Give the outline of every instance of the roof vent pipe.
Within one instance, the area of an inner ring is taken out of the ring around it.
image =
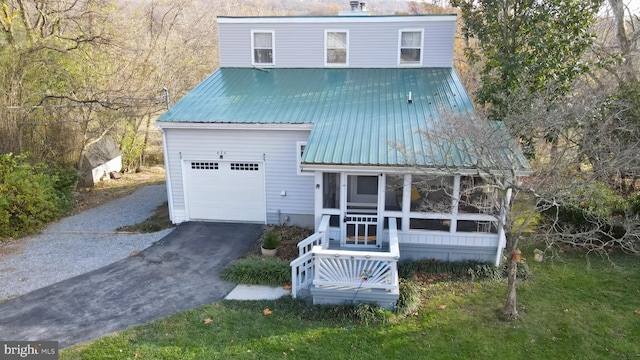
[[[412,99],[412,93],[411,90],[408,94],[407,103],[412,104],[413,100]]]
[[[360,11],[366,12],[367,11],[366,6],[367,5],[366,1],[360,1],[359,3],[360,7]]]
[[[359,1],[357,0],[352,0],[351,2],[350,0],[351,11],[358,11],[359,3]]]

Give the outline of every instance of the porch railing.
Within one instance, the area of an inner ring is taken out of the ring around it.
[[[347,235],[345,238],[341,239],[341,246],[347,247],[350,246],[367,246],[374,247],[372,246],[380,247],[381,243],[380,239],[376,236],[378,231],[377,232],[378,219],[377,215],[365,214],[347,213],[344,218],[345,225],[347,228],[347,234],[352,234],[351,236]]]
[[[319,247],[323,249],[327,249],[329,245],[329,241],[327,232],[329,225],[330,215],[324,215],[321,220],[318,232],[315,233],[298,243],[299,257],[290,263],[291,268],[292,290],[292,297],[296,298],[300,290],[310,287],[314,277],[314,266],[312,248]]]
[[[322,218],[317,232],[306,238],[298,243],[299,256],[302,256],[311,251],[314,246],[320,246],[324,249],[328,249],[329,245],[328,232],[330,219],[330,215],[324,215]]]
[[[291,294],[293,298],[297,298],[301,290],[307,289],[311,286],[314,276],[314,265],[312,252],[308,252],[291,262],[291,280],[292,278]]]
[[[398,288],[397,263],[400,255],[399,251],[396,219],[389,218],[389,252],[376,252],[323,249],[319,246],[314,246],[312,250],[315,267],[313,285],[325,287],[346,288],[365,290],[370,289],[394,290]]]
[[[341,250],[328,250],[327,230],[329,225],[329,217],[327,216],[322,219],[318,232],[310,236],[299,243],[299,257],[291,262],[292,272],[292,297],[296,298],[301,290],[310,288],[312,284],[317,286],[358,289],[362,290],[371,289],[394,290],[398,288],[397,262],[400,256],[398,241],[397,223],[395,218],[389,218],[389,252],[376,252]]]

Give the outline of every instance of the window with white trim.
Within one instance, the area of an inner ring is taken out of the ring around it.
[[[297,154],[297,174],[300,175],[314,175],[314,171],[304,170],[303,170],[301,166],[302,160],[303,155],[306,148],[307,143],[305,142],[297,142],[296,147],[297,151],[296,156]]]
[[[343,30],[325,30],[325,65],[348,65],[348,32]]]
[[[191,162],[191,169],[196,170],[218,170],[220,165],[216,162],[196,161],[193,162]]]
[[[230,164],[230,169],[236,171],[259,171],[259,165],[260,164],[256,163],[238,162],[234,162]]]
[[[252,56],[252,65],[275,65],[274,56],[274,31],[265,31],[251,30]]]
[[[422,65],[423,29],[407,29],[405,30],[400,30],[399,35],[399,50],[398,59],[399,65]]]

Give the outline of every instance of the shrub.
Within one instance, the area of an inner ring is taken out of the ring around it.
[[[635,194],[625,197],[617,193],[604,183],[597,183],[575,191],[570,202],[552,207],[542,212],[547,224],[553,224],[559,232],[576,233],[596,232],[605,243],[613,238],[621,239],[628,235],[622,224],[626,218],[633,218],[640,213],[640,194]]]
[[[253,257],[239,260],[232,263],[223,270],[221,277],[224,280],[239,283],[278,286],[291,282],[291,269],[288,262],[279,259],[275,257]]]
[[[74,205],[74,192],[77,183],[80,178],[77,169],[70,167],[60,168],[52,170],[49,168],[48,173],[52,176],[54,181],[53,185],[56,196],[56,202],[60,214],[65,214],[71,211]]]
[[[415,281],[410,279],[400,278],[399,281],[399,297],[396,308],[396,312],[400,314],[411,314],[416,312],[420,304],[420,284]]]
[[[499,274],[501,270],[490,264],[474,261],[448,262],[441,261],[434,259],[425,259],[421,260],[407,260],[400,262],[398,266],[399,276],[406,279],[411,279],[416,274],[430,274],[442,277],[445,279],[454,278],[465,278],[470,276],[474,278],[495,278],[497,273]]]
[[[125,125],[124,133],[120,142],[120,149],[122,156],[122,166],[124,171],[137,171],[141,165],[142,156],[145,146],[144,137],[138,134],[135,124],[128,121]]]
[[[425,280],[429,282],[441,281],[457,279],[485,280],[483,279],[497,280],[506,277],[506,273],[507,265],[505,261],[502,266],[497,267],[492,264],[474,261],[446,262],[430,259],[425,259],[423,260],[406,260],[399,263],[398,266],[399,277],[408,280]],[[518,277],[525,280],[531,278],[531,273],[527,264],[524,261],[518,264]]]
[[[75,176],[73,172],[58,173],[49,169],[45,164],[32,165],[28,163],[26,155],[15,156],[11,154],[2,154],[0,158],[0,237],[16,237],[37,231],[48,222],[57,218],[63,213],[71,208],[73,199],[72,195]]]
[[[273,231],[272,230],[268,230],[265,234],[264,236],[263,243],[262,247],[265,249],[275,249],[279,246],[281,241],[279,236]]]
[[[617,216],[621,216],[631,212],[639,210],[636,204],[637,196],[632,196],[626,199],[622,196],[603,183],[597,183],[575,191],[570,202],[550,209],[542,214],[553,219],[557,213],[558,222],[566,224],[570,224],[579,229],[590,224],[596,219],[610,219]]]

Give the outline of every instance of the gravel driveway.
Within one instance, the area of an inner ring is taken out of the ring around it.
[[[63,219],[47,227],[42,233],[22,239],[17,243],[2,246],[17,247],[18,251],[0,258],[0,299],[17,296],[105,266],[146,248],[170,233],[173,229],[147,234],[135,234],[119,233],[115,231],[119,227],[140,222],[148,218],[155,208],[167,200],[165,185],[149,185],[138,190],[130,195]]]

